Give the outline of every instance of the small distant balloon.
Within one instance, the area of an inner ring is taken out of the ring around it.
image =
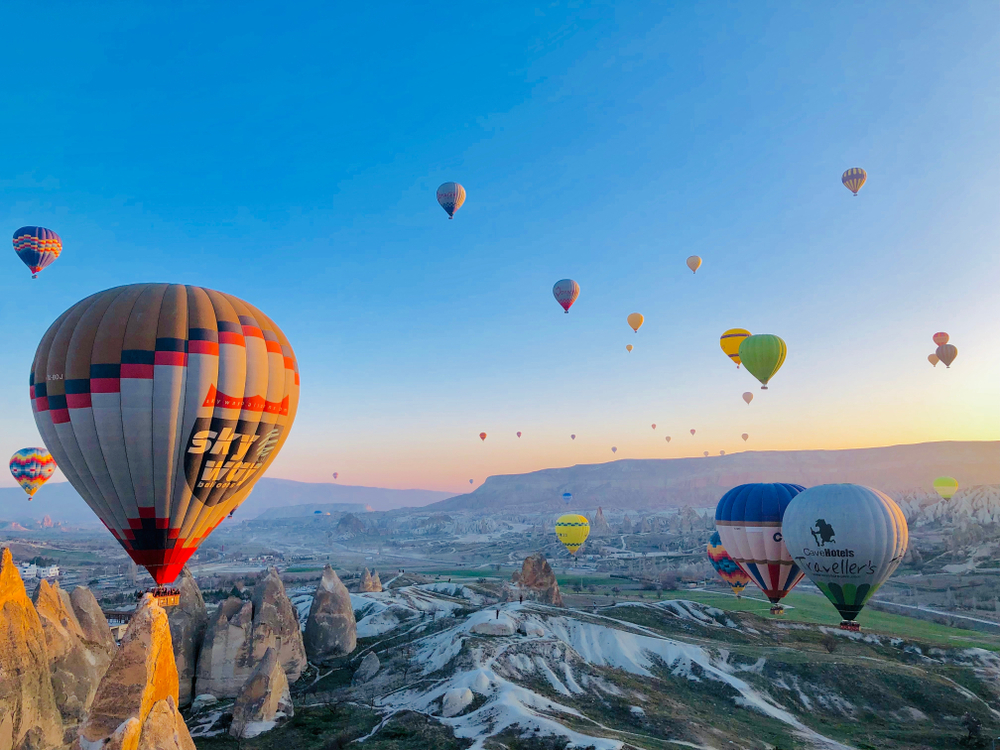
[[[935,479],[932,486],[942,499],[947,500],[951,499],[958,490],[959,484],[955,478],[946,476],[942,476]]]
[[[38,273],[52,263],[61,255],[62,245],[59,235],[47,228],[36,226],[26,226],[20,228],[13,233],[13,246],[16,253],[23,263],[28,267],[32,274],[32,279],[37,278]]]
[[[631,313],[627,318],[628,325],[637,333],[640,327],[643,325],[644,319],[643,315],[639,313]]]
[[[725,456],[726,454],[725,450],[720,450],[719,456]]]
[[[482,431],[479,435],[482,441],[486,441],[485,440],[487,436],[487,433],[483,432]]]
[[[936,365],[940,360],[936,354],[933,353],[927,356],[928,361],[932,364],[932,366],[936,367]]]
[[[720,339],[720,346],[723,351],[739,368],[741,361],[739,355],[739,347],[744,339],[751,335],[746,329],[736,328],[725,330]]]
[[[522,435],[522,432],[518,431],[516,434],[519,439]]]
[[[949,333],[943,332],[937,332],[932,336],[935,345],[940,346],[948,343],[950,339]]]
[[[694,255],[687,258],[686,263],[687,267],[693,272],[691,273],[696,273],[702,264],[702,259],[698,256]]]
[[[859,167],[849,169],[842,174],[842,182],[847,189],[851,190],[856,198],[858,192],[865,183],[867,178],[866,171]]]
[[[570,308],[578,298],[580,291],[579,283],[571,279],[564,279],[557,282],[553,288],[553,295],[558,303],[563,307],[565,313],[569,313]]]
[[[630,353],[633,349],[633,345],[629,344],[625,347],[628,353]]]
[[[571,501],[573,496],[570,492],[566,492],[562,494],[562,498],[564,502],[568,505]]]
[[[748,433],[743,433],[741,436],[744,442],[746,442],[747,441],[749,436]]]
[[[318,510],[316,510],[315,512],[314,510],[314,515],[322,515],[322,511]]]
[[[570,434],[571,440],[575,440],[576,439],[576,435],[574,434]]]
[[[613,445],[611,449],[612,453],[616,453],[617,451],[617,447]]]
[[[334,472],[333,475],[332,475],[335,480],[338,478],[339,474],[338,472]]]
[[[665,439],[668,444],[671,440],[671,438],[670,436],[666,436]]]
[[[753,399],[754,395],[752,392],[744,392],[742,396],[743,400],[749,405]]]
[[[448,213],[449,219],[453,219],[454,215],[464,203],[466,199],[466,192],[464,188],[461,184],[454,182],[444,182],[437,190],[437,200],[444,210]]]
[[[469,480],[470,485],[474,483],[474,480],[472,479]]]
[[[708,457],[709,455],[709,451],[704,451],[703,453],[704,457]]]
[[[651,423],[651,427],[654,431],[656,429],[656,425],[654,422],[652,425]]]
[[[949,343],[938,347],[935,353],[939,360],[945,364],[946,368],[950,368],[950,364],[955,360],[958,354],[958,351],[957,347]]]
[[[19,450],[12,455],[9,464],[9,468],[12,475],[26,493],[30,501],[38,490],[53,474],[56,468],[56,462],[46,448],[36,447],[27,447]]]
[[[695,429],[691,429],[690,432],[690,433],[692,436],[695,435],[696,431]]]

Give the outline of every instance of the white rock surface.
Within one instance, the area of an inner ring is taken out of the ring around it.
[[[444,693],[442,700],[442,715],[446,717],[452,717],[458,715],[474,701],[474,693],[468,688],[455,688]]]

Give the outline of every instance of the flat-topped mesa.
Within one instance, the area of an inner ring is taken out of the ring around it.
[[[307,656],[314,662],[323,662],[329,659],[351,653],[357,646],[357,627],[350,595],[334,570],[328,564],[324,569],[322,577],[315,593],[305,627],[304,640]]]
[[[5,747],[22,748],[54,748],[62,745],[63,732],[61,718],[55,699],[49,668],[49,656],[40,619],[25,589],[9,549],[5,548],[0,553],[0,622],[4,623],[0,631],[0,675],[17,675],[17,679],[0,679],[0,743]]]

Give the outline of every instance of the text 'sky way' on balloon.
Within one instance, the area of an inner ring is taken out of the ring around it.
[[[454,215],[464,203],[466,199],[466,192],[464,188],[461,184],[454,182],[444,182],[437,190],[436,196],[439,203],[448,214],[449,219],[453,219]]]
[[[741,436],[744,442],[746,442],[747,441],[749,436],[748,433],[743,433]]]
[[[754,394],[751,392],[743,392],[742,398],[748,406],[754,398]]]
[[[948,343],[950,339],[949,333],[944,332],[937,332],[932,337],[934,342],[936,346],[940,346]]]
[[[281,330],[261,310],[231,295],[194,286],[136,283],[99,292],[68,308],[48,329],[37,348],[30,378],[30,392],[36,424],[46,445],[73,486],[137,564],[144,566],[160,586],[172,582],[190,556],[231,511],[240,505],[279,452],[290,431],[299,401],[299,374],[294,352]]]
[[[566,492],[562,494],[562,498],[564,502],[564,503],[568,505],[572,500],[572,493],[568,492]]]
[[[38,490],[52,475],[57,467],[54,459],[47,449],[39,447],[28,447],[21,449],[14,453],[10,460],[9,465],[11,474],[27,494],[30,501]]]
[[[783,540],[782,521],[785,511],[795,496],[805,489],[799,485],[782,483],[768,484],[742,484],[727,492],[721,499],[716,509],[715,522],[723,545],[730,555],[743,569],[771,602],[773,615],[781,613],[780,601],[803,578],[803,573],[793,560]]]
[[[30,270],[33,278],[37,278],[38,273],[56,260],[62,252],[62,243],[59,235],[47,228],[36,226],[24,226],[15,231],[13,235],[13,246],[16,253],[21,260]]]
[[[720,338],[720,346],[724,353],[739,367],[741,362],[739,354],[739,347],[743,340],[750,336],[750,332],[744,329],[734,328],[724,332]]]
[[[633,349],[633,345],[629,344],[625,347],[628,353],[630,353]]]
[[[934,489],[941,498],[947,500],[952,498],[959,488],[959,483],[955,478],[946,476],[937,477],[933,482]]]
[[[932,366],[936,367],[936,364],[940,361],[938,357],[934,352],[927,357],[928,361],[932,364]]]
[[[479,433],[479,435],[480,439],[484,442],[487,437],[487,433],[483,432]]]
[[[774,376],[781,367],[787,354],[787,346],[781,338],[772,334],[757,334],[748,337],[741,342],[739,349],[739,354],[744,367],[762,384],[761,389],[767,389],[769,380]]]
[[[644,316],[639,313],[630,313],[627,318],[628,325],[637,333],[639,329],[643,324]]]
[[[570,308],[575,302],[579,296],[580,292],[580,288],[578,283],[571,279],[565,279],[557,281],[553,287],[553,295],[559,305],[563,307],[565,313],[569,313]]]
[[[696,273],[702,264],[702,259],[698,256],[694,255],[688,257],[686,261],[686,266],[693,272],[691,273]]]
[[[589,521],[585,516],[577,514],[566,514],[558,518],[555,527],[556,534],[559,540],[571,554],[575,554],[588,538],[590,531]]]
[[[842,182],[845,187],[853,192],[855,198],[858,192],[865,183],[867,178],[867,174],[865,170],[856,166],[845,171],[842,176]]]
[[[734,594],[739,598],[751,579],[728,553],[723,545],[718,531],[714,531],[711,536],[707,545],[707,552],[711,565],[722,580],[730,586]]]
[[[939,360],[945,364],[946,368],[950,368],[950,364],[955,360],[958,354],[958,348],[954,345],[949,343],[938,346],[938,347],[935,353]]]
[[[843,629],[858,630],[855,619],[868,600],[899,565],[907,548],[908,528],[903,513],[893,500],[880,491],[854,484],[827,484],[810,488],[797,495],[786,509],[782,522],[782,534],[795,562],[841,613]]]

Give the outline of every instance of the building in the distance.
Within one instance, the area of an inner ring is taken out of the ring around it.
[[[58,578],[60,571],[58,565],[52,565],[50,566],[41,566],[37,568],[37,577],[41,579],[45,579]]]
[[[20,576],[23,580],[36,578],[37,572],[37,566],[33,563],[20,563],[18,566],[18,571]]]

